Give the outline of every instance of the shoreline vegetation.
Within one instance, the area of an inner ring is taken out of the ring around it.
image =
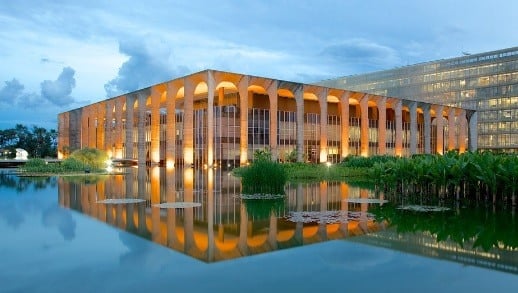
[[[74,152],[66,159],[59,163],[48,163],[43,159],[38,158],[30,159],[22,166],[17,169],[18,176],[34,177],[35,176],[78,176],[112,174],[107,171],[107,169],[111,164],[106,153],[98,149],[86,148]]]
[[[283,194],[283,189],[286,182],[342,181],[354,186],[373,190],[377,194],[398,194],[404,196],[423,196],[449,200],[474,199],[478,201],[516,205],[516,195],[518,187],[518,156],[514,154],[483,152],[467,152],[460,154],[454,150],[441,155],[432,155],[424,154],[407,157],[399,157],[384,155],[367,157],[355,156],[346,157],[338,164],[322,164],[287,162],[281,163],[273,161],[269,149],[254,152],[254,160],[250,166],[236,168],[231,171],[233,175],[241,178],[243,194]],[[41,159],[32,159],[19,169],[18,176],[81,176],[114,174],[107,171],[108,155],[103,151],[85,148],[74,152],[60,163],[48,163]]]

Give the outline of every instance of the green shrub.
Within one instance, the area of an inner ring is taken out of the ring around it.
[[[105,168],[106,162],[108,160],[108,156],[105,151],[100,150],[91,148],[86,148],[74,151],[70,156],[72,158],[84,164],[84,168],[87,168],[92,170],[100,170]]]
[[[374,164],[379,163],[385,163],[389,161],[392,161],[397,160],[397,157],[385,155],[378,155],[369,157],[355,156],[350,155],[346,157],[342,160],[341,164],[347,167],[356,168],[370,168],[374,166]]]
[[[241,171],[242,185],[242,194],[284,194],[284,186],[287,180],[286,172],[285,171],[281,164],[265,159],[260,159],[255,161],[249,166],[245,168]]]
[[[85,168],[85,164],[77,159],[72,157],[66,159],[61,163],[61,167],[66,171],[83,171]]]
[[[31,159],[30,159],[25,163],[24,168],[31,169],[40,168],[44,168],[47,164],[47,163],[44,159],[38,158],[33,158]]]

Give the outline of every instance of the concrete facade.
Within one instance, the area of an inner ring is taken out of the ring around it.
[[[161,164],[172,167],[176,164],[216,166],[220,165],[233,166],[244,165],[253,159],[253,152],[269,147],[274,158],[282,161],[293,160],[319,163],[328,162],[338,162],[347,155],[360,155],[365,156],[386,154],[401,156],[425,153],[443,153],[449,150],[476,150],[476,122],[477,116],[475,111],[465,109],[346,90],[212,70],[207,70],[59,114],[58,119],[58,158],[64,158],[73,150],[88,147],[106,150],[111,158],[135,160],[139,165],[152,165]]]

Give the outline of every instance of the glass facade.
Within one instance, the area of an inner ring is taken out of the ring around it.
[[[512,152],[518,151],[518,47],[442,60],[412,65],[389,70],[345,77],[319,82],[320,85],[336,88],[366,92],[379,95],[446,105],[471,109],[476,109],[478,113],[478,148]]]

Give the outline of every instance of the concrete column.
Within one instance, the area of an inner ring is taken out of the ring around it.
[[[473,152],[477,151],[478,147],[478,132],[477,128],[478,122],[478,112],[473,111],[469,119],[469,150]]]
[[[248,158],[248,90],[249,76],[243,76],[238,85],[239,95],[240,119],[240,166],[246,165]]]
[[[220,87],[218,90],[218,104],[216,105],[221,106],[225,105],[224,104],[224,97],[225,93],[224,91],[224,87]]]
[[[212,71],[210,69],[207,73],[207,136],[206,140],[207,144],[206,148],[207,154],[207,164],[210,168],[214,163],[214,100],[215,86],[215,82]]]
[[[114,152],[113,157],[119,159],[123,158],[124,154],[122,153],[123,147],[123,139],[122,141],[123,135],[122,136],[123,127],[122,129],[123,123],[122,115],[123,113],[123,108],[125,97],[119,97],[115,99],[115,126],[112,137],[112,142],[114,145]]]
[[[97,148],[97,129],[99,122],[97,118],[97,109],[96,104],[94,104],[89,106],[89,117],[90,121],[89,126],[89,147],[92,148]]]
[[[340,97],[341,121],[341,157],[343,158],[349,155],[349,118],[349,102],[350,92],[346,92]]]
[[[178,87],[171,83],[167,83],[166,104],[167,111],[166,132],[166,168],[172,168],[175,166],[176,154],[176,98]]]
[[[304,107],[303,90],[301,85],[295,90],[294,94],[296,102],[296,138],[297,162],[303,162],[304,146]]]
[[[150,138],[151,142],[149,151],[150,153],[150,164],[159,164],[160,160],[160,102],[162,91],[156,86],[151,87],[151,104]]]
[[[126,125],[125,134],[126,132],[125,139],[125,159],[134,159],[134,145],[133,141],[134,141],[133,135],[134,125],[134,107],[135,99],[134,95],[126,95]]]
[[[137,93],[138,104],[137,113],[138,120],[137,125],[137,155],[138,153],[137,162],[139,167],[142,167],[146,165],[146,121],[147,117],[146,110],[146,101],[148,96],[147,92],[141,92],[143,91]]]
[[[183,157],[185,166],[188,167],[194,163],[194,118],[193,103],[195,86],[194,82],[191,77],[184,77],[184,106],[183,129]]]
[[[444,129],[443,122],[443,106],[437,105],[436,108],[436,132],[437,136],[436,141],[436,151],[437,153],[442,155],[444,152],[444,144],[443,133]]]
[[[455,113],[455,109],[450,107],[448,113],[448,150],[452,150],[456,149],[456,134]]]
[[[89,128],[88,123],[89,125],[88,109],[89,108],[85,107],[81,109],[81,137],[80,148],[85,148],[89,146],[88,142]]]
[[[279,155],[278,150],[277,138],[278,124],[278,97],[277,93],[278,87],[278,83],[275,79],[270,85],[267,90],[269,98],[270,108],[270,118],[269,125],[270,135],[269,139],[272,156],[272,158],[275,162],[277,160]]]
[[[467,128],[466,111],[467,110],[461,109],[458,116],[460,120],[459,121],[459,135],[458,139],[459,153],[464,153],[466,150],[466,138],[467,134],[466,132]]]
[[[100,150],[105,150],[105,146],[104,139],[105,135],[106,105],[106,101],[101,101],[103,102],[99,102],[96,106],[97,110],[97,119],[96,140],[96,148]]]
[[[69,118],[70,112],[66,112],[58,114],[58,147],[57,145],[58,153],[58,159],[62,159],[66,156],[68,156],[68,151],[66,155],[63,150],[64,148],[68,148],[70,147],[69,140],[70,135],[69,130]]]
[[[111,99],[106,101],[106,108],[105,113],[106,120],[105,131],[105,135],[104,139],[105,143],[105,149],[109,158],[113,157],[113,111],[115,102],[114,99]]]
[[[396,130],[395,137],[396,135],[395,148],[395,155],[398,156],[402,156],[402,142],[403,138],[402,117],[402,100],[398,99],[395,103],[395,116]]]
[[[378,115],[378,154],[381,155],[385,155],[386,153],[386,101],[386,97],[379,97],[377,101]]]
[[[366,95],[360,99],[360,108],[361,114],[360,112],[361,117],[360,128],[360,154],[365,157],[369,155],[369,130],[368,107],[368,103],[370,96]]]
[[[430,105],[423,105],[424,126],[424,153],[427,154],[431,154],[431,110]]]
[[[417,130],[417,102],[413,101],[409,103],[410,119],[410,155],[413,155],[417,153],[417,145],[418,141]]]
[[[321,92],[318,97],[320,106],[320,147],[319,162],[322,163],[327,162],[328,152],[327,144],[328,136],[327,138],[328,126],[328,108],[327,101],[328,91],[325,87]]]

